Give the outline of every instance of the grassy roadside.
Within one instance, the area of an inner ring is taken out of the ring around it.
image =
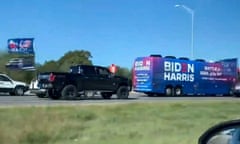
[[[176,143],[181,144],[192,143],[196,143],[199,136],[209,127],[221,121],[240,118],[240,102],[221,102],[193,102],[157,103],[140,103],[112,105],[65,106],[45,107],[26,107],[4,108],[0,108],[0,143],[3,144],[65,144],[116,144],[159,144]]]

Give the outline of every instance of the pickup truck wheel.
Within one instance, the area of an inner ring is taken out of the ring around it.
[[[62,98],[65,99],[75,99],[77,96],[77,90],[76,86],[72,85],[68,85],[64,87],[61,93]]]
[[[19,96],[23,96],[24,94],[24,87],[19,86],[17,87],[16,87],[14,92],[15,94],[15,95]]]
[[[117,93],[117,98],[122,99],[127,99],[129,95],[129,91],[127,86],[120,86],[118,89],[116,95]]]
[[[112,93],[106,92],[102,92],[101,95],[103,99],[110,99],[112,95]]]

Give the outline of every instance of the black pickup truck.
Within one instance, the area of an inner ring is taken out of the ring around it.
[[[105,99],[110,99],[113,94],[116,94],[118,99],[127,99],[129,95],[129,91],[131,90],[131,80],[123,77],[112,74],[107,68],[100,66],[80,65],[70,67],[70,72],[66,73],[58,72],[48,72],[40,73],[38,76],[39,85],[40,89],[45,89],[49,98],[54,99],[74,99],[81,96],[87,97],[96,94],[100,94]]]

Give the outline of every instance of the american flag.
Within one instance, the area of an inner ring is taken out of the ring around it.
[[[23,48],[30,48],[32,45],[32,41],[30,40],[23,40],[21,41],[20,42],[20,46],[18,47]]]

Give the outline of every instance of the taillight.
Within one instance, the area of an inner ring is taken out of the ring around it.
[[[49,81],[52,82],[55,80],[56,74],[55,76],[52,72],[49,76]]]

